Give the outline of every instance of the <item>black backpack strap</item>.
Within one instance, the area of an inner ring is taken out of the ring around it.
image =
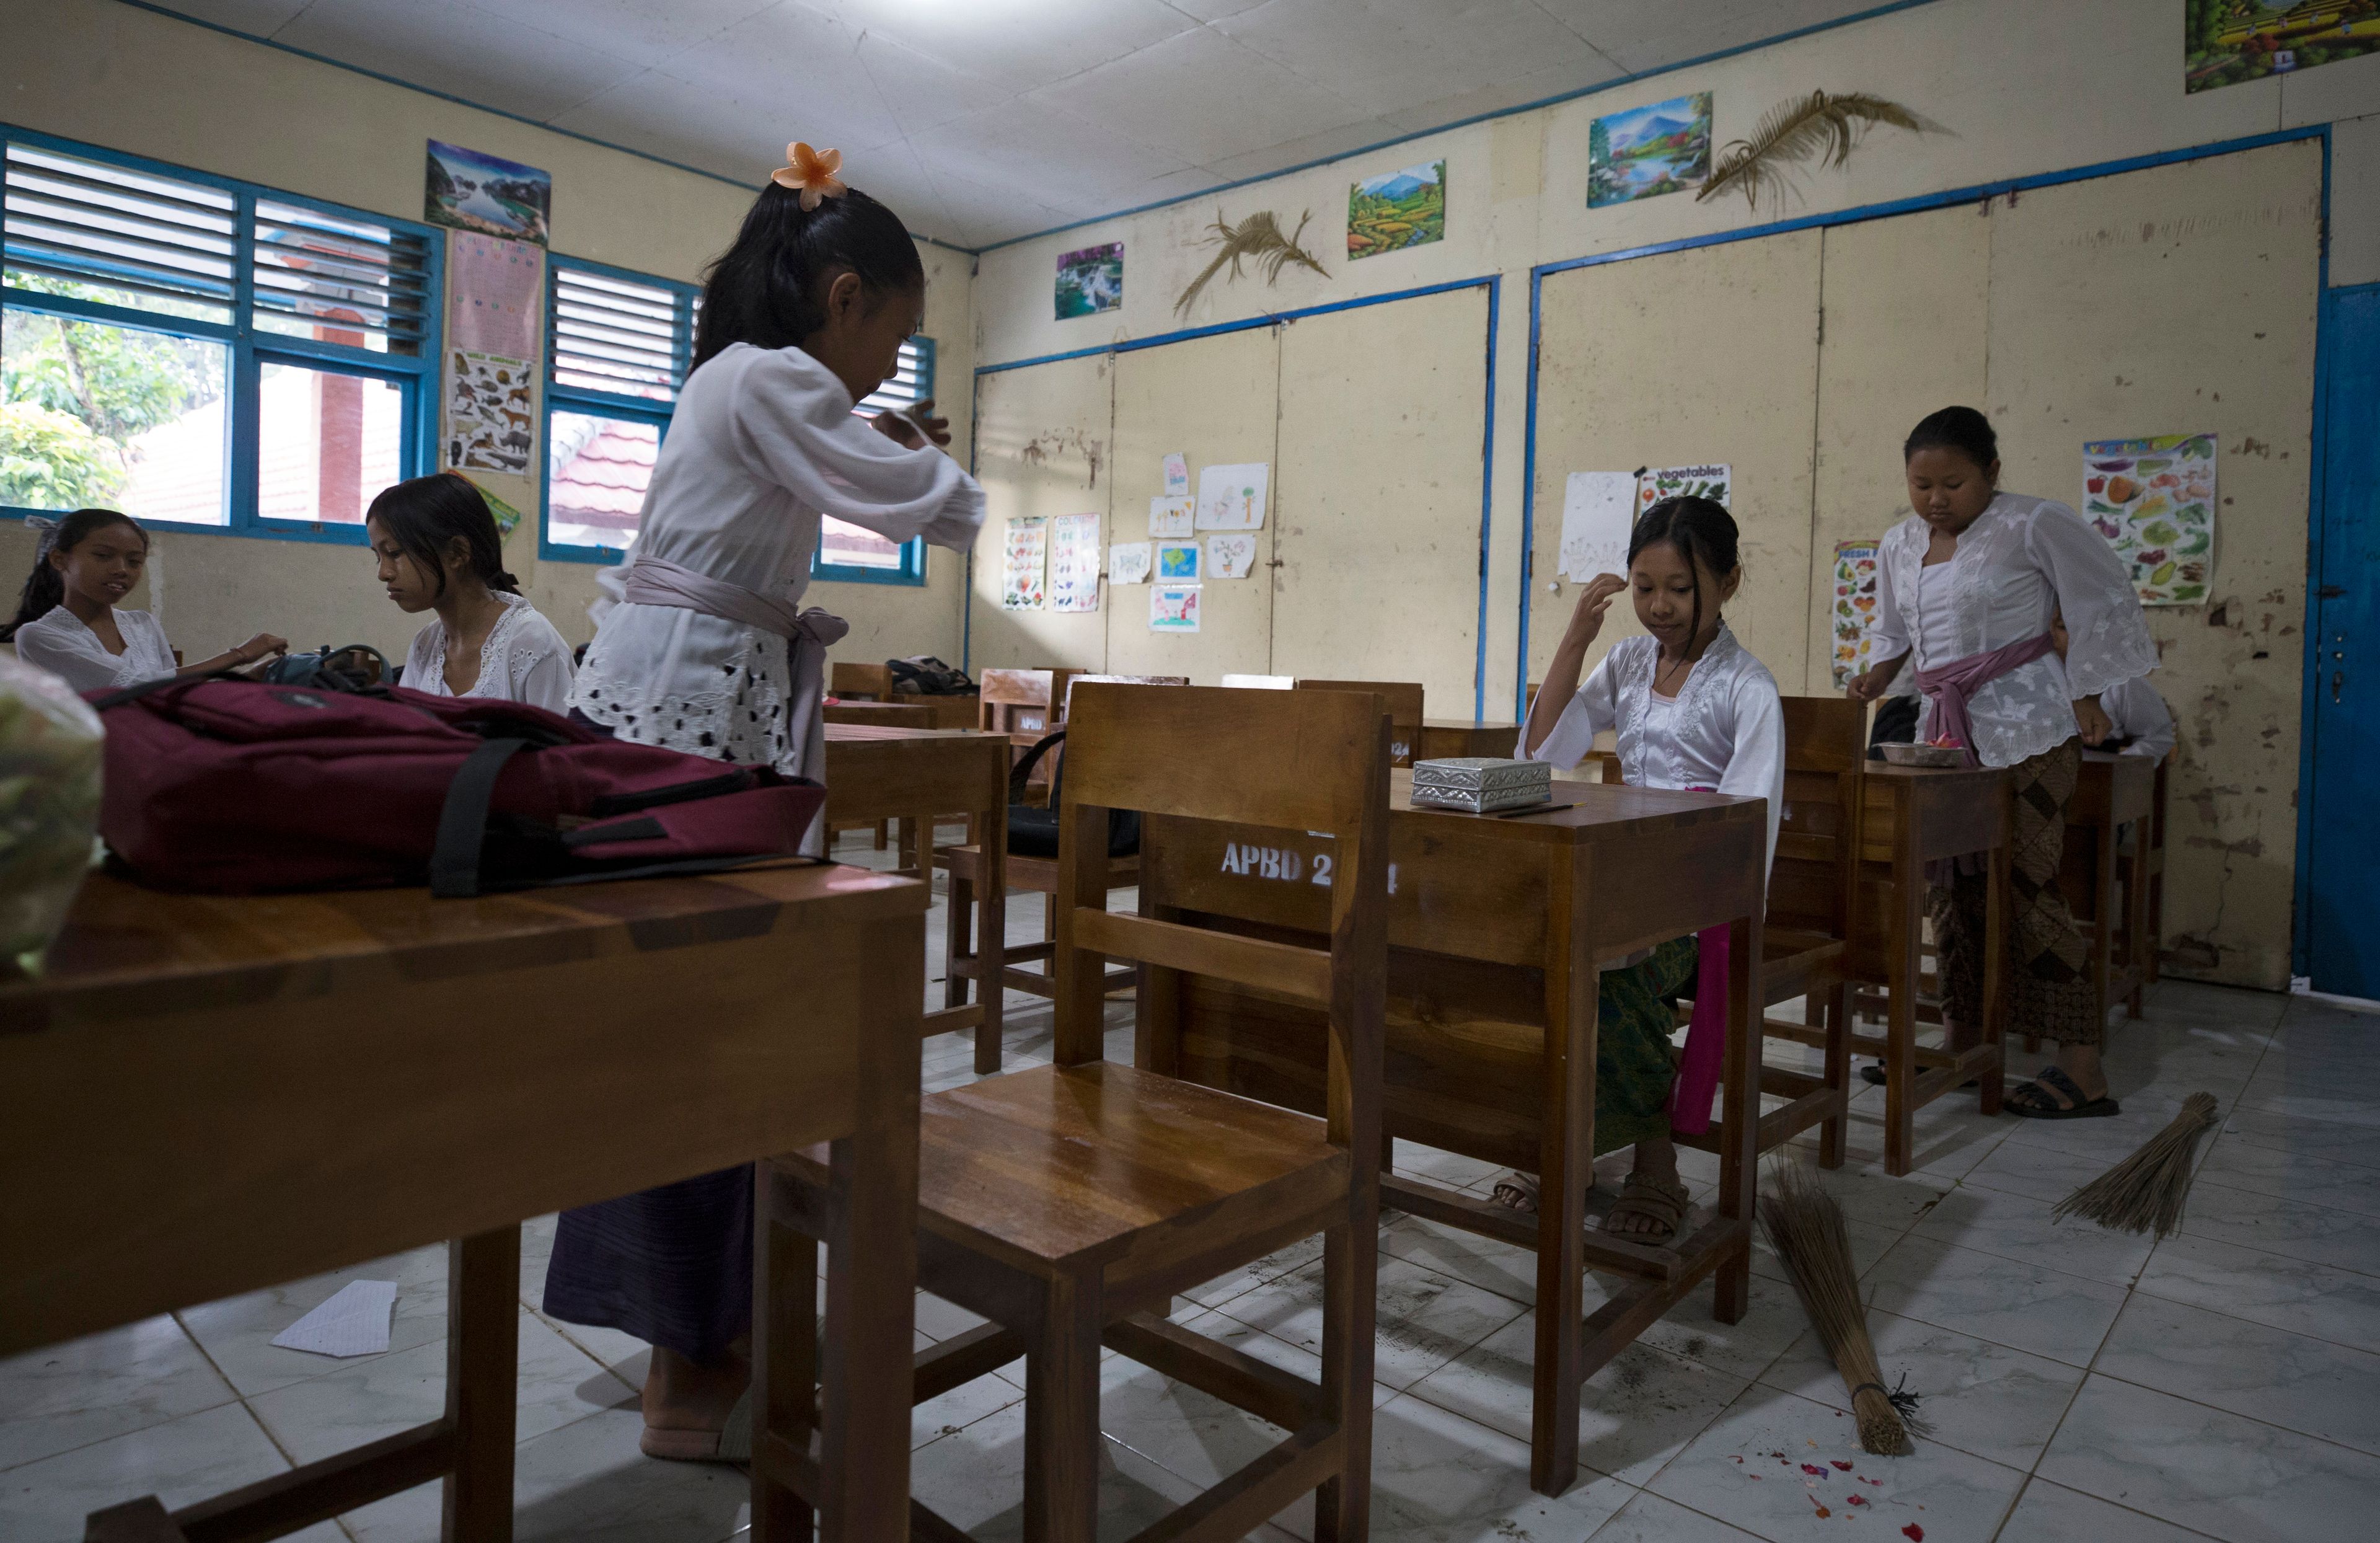
[[[471,751],[451,783],[443,807],[430,865],[430,883],[434,898],[469,897],[480,893],[481,857],[492,796],[501,773],[512,756],[530,745],[520,737],[486,740]]]
[[[1009,798],[1011,805],[1022,804],[1033,772],[1044,757],[1066,738],[1066,731],[1062,729],[1046,735],[1035,743],[1011,771]],[[1052,808],[1057,803],[1053,784]]]

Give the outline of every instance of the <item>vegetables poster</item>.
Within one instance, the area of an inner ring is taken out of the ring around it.
[[[1835,548],[1832,609],[1830,618],[1832,632],[1831,673],[1835,689],[1844,689],[1852,677],[1869,667],[1873,627],[1876,614],[1878,586],[1877,543],[1872,540],[1838,543]]]
[[[2128,570],[2143,605],[2204,603],[2211,580],[2217,451],[2216,435],[2201,432],[2085,443],[2082,516],[2106,538]]]

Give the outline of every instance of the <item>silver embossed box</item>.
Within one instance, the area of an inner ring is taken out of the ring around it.
[[[1481,813],[1486,813],[1547,802],[1550,797],[1551,766],[1546,762],[1494,758],[1453,758],[1416,761],[1413,767],[1413,803]]]

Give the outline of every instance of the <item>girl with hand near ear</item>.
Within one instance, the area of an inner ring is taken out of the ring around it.
[[[503,568],[500,532],[481,493],[467,478],[446,472],[410,480],[386,489],[374,499],[367,513],[366,529],[378,562],[378,576],[391,601],[406,613],[435,612],[434,619],[415,635],[402,675],[402,686],[431,694],[512,700],[565,713],[574,674],[571,650],[557,630],[519,594],[516,580]]]
[[[20,660],[56,674],[79,692],[119,689],[152,680],[195,676],[251,666],[286,650],[286,639],[266,633],[197,662],[178,666],[162,625],[148,612],[118,610],[115,605],[140,582],[149,553],[149,536],[130,516],[110,509],[81,509],[67,516],[45,534],[23,589],[17,615],[0,633],[0,641],[14,641]]]

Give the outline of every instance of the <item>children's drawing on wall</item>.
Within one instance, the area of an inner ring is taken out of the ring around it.
[[[1196,586],[1160,586],[1151,590],[1149,627],[1152,632],[1196,633],[1200,630],[1200,589]]]
[[[1185,456],[1180,453],[1170,453],[1163,457],[1164,493],[1169,497],[1185,496],[1191,494],[1191,490]]]
[[[1056,516],[1049,524],[1048,584],[1049,609],[1061,613],[1091,613],[1099,609],[1099,515],[1088,513]]]
[[[2087,443],[2084,447],[2083,516],[2107,539],[2129,570],[2143,605],[2204,603],[2211,576],[2217,455],[2216,435],[2205,433]]]
[[[1044,608],[1047,529],[1044,517],[1012,518],[1006,522],[1003,549],[1002,603],[1004,610],[1037,610]]]
[[[1351,261],[1442,240],[1445,233],[1445,161],[1441,160],[1368,178],[1350,186],[1346,248]]]
[[[1160,582],[1195,582],[1201,578],[1201,548],[1196,541],[1170,542],[1157,543],[1156,576]]]
[[[529,364],[523,359],[452,348],[447,349],[445,468],[527,474],[535,445]]]
[[[1638,474],[1636,505],[1639,514],[1662,499],[1673,496],[1695,496],[1708,499],[1724,506],[1731,506],[1731,467],[1724,464],[1701,464],[1660,468],[1648,468]]]
[[[1055,287],[1055,317],[1062,320],[1115,310],[1121,305],[1123,278],[1123,244],[1112,243],[1063,253],[1058,257]]]
[[[1218,532],[1206,537],[1206,560],[1209,577],[1220,579],[1243,579],[1249,577],[1256,564],[1257,538],[1249,532]]]
[[[1269,488],[1269,463],[1254,463],[1202,467],[1194,524],[1198,530],[1262,529]]]
[[[1627,548],[1635,514],[1637,478],[1633,472],[1572,472],[1566,479],[1561,528],[1559,571],[1566,578],[1581,583],[1601,574],[1625,575]]]
[[[1108,564],[1109,580],[1111,585],[1135,585],[1149,581],[1152,566],[1152,543],[1145,541],[1114,544],[1110,547]]]
[[[547,172],[482,152],[429,140],[424,217],[431,223],[507,239],[530,241],[543,247],[548,242],[552,178]]]
[[[1194,533],[1195,499],[1186,494],[1154,498],[1150,500],[1148,528],[1151,538],[1175,537],[1185,538]]]
[[[1692,189],[1708,178],[1711,167],[1711,93],[1704,91],[1594,119],[1590,128],[1588,207],[1601,207],[1643,198]]]
[[[1865,671],[1869,664],[1877,596],[1878,573],[1877,542],[1864,540],[1836,544],[1830,619],[1832,632],[1831,672],[1834,688],[1843,690],[1852,676]]]
[[[2380,49],[2380,8],[2367,0],[2337,0],[2333,3],[2269,4],[2257,0],[2180,0],[2183,17],[2186,91],[2195,92],[2351,58]]]

